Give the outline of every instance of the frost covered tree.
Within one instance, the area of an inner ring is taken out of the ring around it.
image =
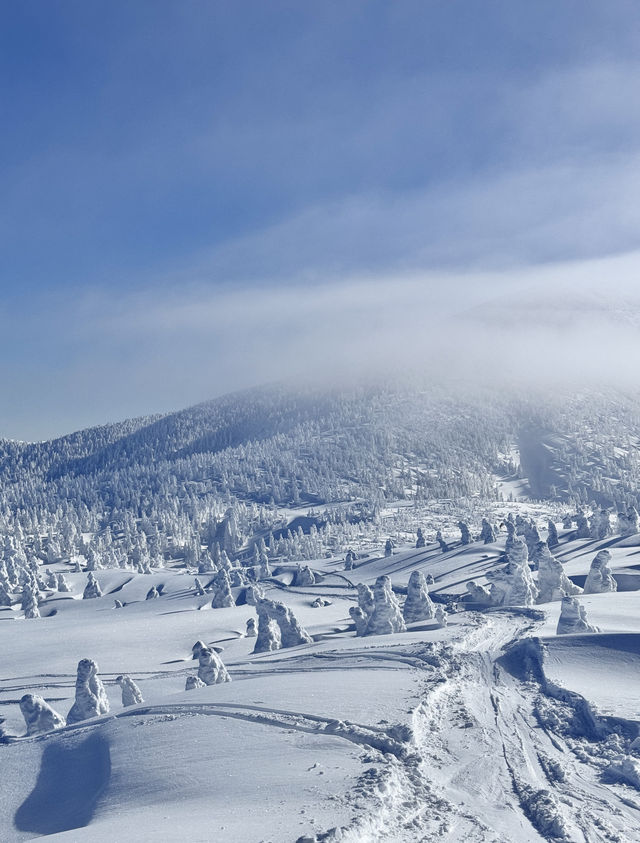
[[[87,582],[83,594],[83,599],[90,599],[97,598],[102,596],[102,591],[98,581],[97,581],[94,574],[91,570],[88,574]]]
[[[423,532],[422,528],[419,527],[417,530],[417,538],[415,547],[418,549],[425,547],[426,541]]]
[[[269,561],[266,557],[263,558],[259,567],[257,570],[258,572],[258,580],[266,580],[272,576],[272,572]]]
[[[449,545],[445,541],[442,535],[441,529],[436,532],[436,540],[438,543],[442,552],[445,553],[450,550]]]
[[[547,544],[548,548],[553,548],[559,545],[559,541],[558,534],[556,526],[552,519],[548,519],[547,526],[548,533],[547,540]]]
[[[227,571],[223,567],[216,575],[214,579],[214,594],[211,604],[212,608],[226,608],[235,606],[235,601],[231,589],[230,579]]]
[[[302,587],[310,586],[314,585],[316,581],[313,572],[309,566],[307,565],[302,566],[298,565],[295,575],[295,579],[294,582],[295,586]]]
[[[374,609],[368,620],[366,635],[380,635],[401,632],[406,630],[399,603],[392,590],[390,578],[384,575],[377,578],[373,589],[374,603]]]
[[[66,593],[70,592],[69,586],[65,578],[63,573],[59,573],[57,576],[57,590],[62,593]]]
[[[617,591],[617,583],[613,576],[609,566],[611,555],[608,550],[602,550],[597,553],[592,562],[584,587],[584,594],[612,592]]]
[[[490,588],[492,605],[517,606],[532,606],[535,602],[538,594],[538,590],[531,574],[528,562],[528,552],[526,543],[521,537],[515,536],[512,544],[507,553],[508,564],[502,569],[488,572],[487,577],[491,584]]]
[[[205,592],[201,582],[198,577],[194,577],[194,588],[196,596],[204,596]]]
[[[546,542],[540,542],[541,548],[537,555],[538,565],[538,577],[537,584],[539,591],[537,603],[545,603],[558,600],[565,596],[570,596],[582,593],[582,589],[576,585],[566,576],[561,562],[552,555]]]
[[[526,522],[523,535],[527,546],[528,552],[530,557],[534,554],[535,550],[541,539],[537,526],[533,520]]]
[[[367,619],[370,617],[374,610],[375,604],[373,592],[369,586],[364,583],[357,583],[358,601],[358,605]]]
[[[187,691],[206,687],[205,683],[197,676],[189,675],[191,676],[187,676],[185,684],[185,690]]]
[[[67,723],[71,724],[107,713],[109,709],[109,702],[103,685],[98,675],[98,665],[92,659],[82,659],[78,664],[75,691],[75,701],[67,717]]]
[[[480,538],[484,544],[492,543],[496,541],[496,535],[493,527],[487,518],[482,518],[482,524]]]
[[[242,587],[246,585],[248,581],[247,575],[243,568],[235,568],[228,572],[231,587]]]
[[[276,651],[282,647],[280,631],[277,623],[270,616],[266,610],[258,611],[258,626],[256,640],[253,653]]]
[[[461,545],[467,545],[471,543],[471,536],[468,525],[464,521],[460,520],[457,525],[461,533]]]
[[[245,637],[250,638],[256,637],[257,635],[256,622],[254,618],[249,618],[246,623]]]
[[[25,618],[30,619],[35,619],[41,617],[39,609],[38,592],[37,588],[33,586],[32,581],[26,581],[23,590],[21,607],[24,613]]]
[[[611,535],[611,529],[610,516],[609,511],[603,508],[594,510],[590,520],[590,533],[592,539],[601,540]]]
[[[359,606],[351,606],[349,609],[349,613],[354,622],[356,630],[356,636],[365,636],[369,619],[368,617]]]
[[[639,521],[639,516],[635,507],[631,506],[627,509],[624,525],[624,529],[621,534],[625,536],[630,536],[638,533],[639,529],[638,525]]]
[[[443,606],[440,603],[436,608],[435,615],[435,619],[439,627],[443,628],[447,626],[448,621],[447,620],[446,612]]]
[[[482,607],[491,605],[492,601],[491,594],[489,590],[473,581],[466,582],[467,596],[467,602],[473,605]]]
[[[213,685],[232,681],[221,659],[215,651],[207,647],[201,649],[198,657],[199,663],[198,678],[207,685]]]
[[[589,522],[583,510],[579,510],[576,517],[577,529],[576,537],[581,539],[586,538],[590,538],[591,534]]]
[[[346,554],[345,559],[345,570],[352,570],[356,559],[356,556],[353,550],[349,549]]]
[[[313,643],[313,639],[300,624],[290,608],[281,602],[274,602],[271,610],[274,618],[280,628],[281,638],[281,643],[283,648],[297,646],[301,644]]]
[[[19,703],[20,709],[26,724],[28,736],[48,732],[65,726],[65,719],[60,715],[40,696],[28,693],[22,696]]]
[[[122,704],[125,708],[133,705],[140,704],[144,702],[141,691],[135,682],[127,675],[119,675],[116,680],[117,684],[122,688]]]
[[[393,543],[391,539],[387,539],[385,544],[384,553],[385,557],[391,557],[391,556],[393,552]]]
[[[416,570],[411,573],[408,583],[407,592],[407,596],[403,608],[403,615],[405,623],[411,623],[423,620],[433,619],[435,612],[434,605],[430,597],[426,581],[422,572]]]
[[[290,608],[281,603],[259,597],[255,603],[258,616],[258,633],[253,653],[264,652],[312,642],[312,638],[299,623]]]
[[[208,551],[204,551],[201,556],[198,562],[198,574],[213,573],[216,569],[213,559],[211,555]]]
[[[566,596],[562,598],[561,611],[557,627],[557,634],[594,633],[600,631],[597,627],[589,624],[585,607],[574,597]]]
[[[8,587],[4,582],[0,581],[0,606],[7,607],[11,606],[13,604],[13,600],[9,592]]]
[[[573,527],[573,517],[568,513],[563,516],[562,525],[564,530],[571,530]]]

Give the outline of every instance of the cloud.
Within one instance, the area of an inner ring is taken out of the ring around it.
[[[550,382],[574,385],[584,381],[606,381],[622,386],[635,385],[635,372],[619,362],[634,359],[640,320],[640,296],[633,296],[640,266],[640,252],[611,258],[487,272],[443,272],[344,277],[312,285],[228,286],[220,291],[194,284],[180,291],[149,289],[114,298],[106,291],[75,300],[51,300],[47,311],[30,315],[29,333],[38,339],[15,363],[0,370],[0,388],[16,402],[0,418],[4,431],[20,438],[36,438],[135,415],[180,408],[232,390],[286,378],[337,384],[360,378],[402,376],[416,370],[438,379],[485,380],[499,390],[511,383],[536,386]]]

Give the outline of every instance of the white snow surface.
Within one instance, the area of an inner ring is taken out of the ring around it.
[[[560,602],[474,611],[465,609],[466,582],[487,586],[486,574],[503,566],[504,534],[493,544],[455,545],[445,555],[436,547],[400,548],[389,557],[370,555],[345,573],[343,556],[309,563],[315,583],[296,587],[273,578],[262,583],[266,597],[288,606],[313,642],[255,655],[254,640],[243,633],[256,608],[247,604],[211,609],[211,595],[195,595],[194,575],[181,568],[156,570],[150,575],[107,569],[98,572],[103,596],[82,601],[86,577],[62,563],[48,567],[64,574],[71,592],[54,592],[40,603],[41,619],[24,619],[18,607],[0,608],[0,711],[10,741],[0,745],[0,841],[22,841],[42,836],[69,841],[170,840],[276,843],[300,840],[393,841],[640,841],[640,752],[634,743],[640,733],[640,582],[637,541],[615,537],[567,541],[560,529],[560,544],[552,553],[581,586],[596,552],[607,548],[618,591],[579,597],[598,633],[556,636]],[[434,577],[428,589],[435,606],[447,606],[446,627],[430,618],[407,624],[406,631],[357,638],[349,609],[357,604],[357,586],[387,575],[400,606],[404,602],[409,576],[416,570]],[[25,693],[37,694],[65,718],[74,702],[77,662],[86,657],[96,661],[110,703],[109,713],[40,735],[27,736],[18,702]],[[198,639],[219,656],[233,681],[185,691],[185,680],[199,671],[191,649]],[[146,702],[123,708],[118,676],[131,676]],[[144,600],[152,585],[158,587],[159,599]],[[311,606],[318,596],[331,601],[327,606]],[[232,588],[236,600],[245,589]]]

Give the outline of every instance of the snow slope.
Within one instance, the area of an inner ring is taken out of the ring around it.
[[[481,583],[486,573],[500,563],[504,537],[491,546],[474,543],[443,554],[433,546],[360,560],[351,572],[336,558],[311,563],[320,581],[314,586],[293,588],[285,571],[267,583],[267,596],[286,602],[314,639],[312,644],[256,655],[242,631],[255,610],[248,605],[212,610],[209,595],[195,596],[192,575],[182,568],[157,570],[149,576],[114,570],[97,571],[104,597],[80,600],[87,574],[65,572],[73,592],[53,595],[41,605],[42,619],[24,620],[16,607],[0,610],[3,655],[0,688],[0,710],[14,739],[1,746],[0,840],[14,841],[46,835],[55,839],[281,841],[310,840],[381,841],[640,840],[640,811],[633,777],[637,756],[640,641],[640,594],[633,590],[580,597],[601,634],[555,637],[559,602],[526,609],[450,612],[444,629],[431,620],[411,625],[405,633],[357,638],[347,609],[357,601],[354,585],[388,573],[400,599],[413,569],[433,575],[432,597],[453,609],[469,578]],[[40,694],[64,715],[73,701],[76,663],[83,656],[96,659],[111,702],[110,714],[42,736],[26,737],[17,702],[25,691]],[[638,549],[627,541],[562,541],[557,551],[568,573],[585,573],[598,548],[610,546],[613,571],[631,570]],[[184,692],[185,676],[197,672],[190,648],[198,638],[219,650],[233,682]],[[123,710],[115,678],[125,671],[139,684],[146,702]],[[160,599],[143,599],[153,583],[162,590]],[[322,608],[310,606],[318,595],[332,602]],[[113,609],[116,596],[125,608]]]

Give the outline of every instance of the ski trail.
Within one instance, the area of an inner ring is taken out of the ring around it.
[[[602,770],[609,755],[600,743],[567,739],[540,723],[539,712],[543,690],[535,679],[520,679],[507,671],[501,661],[504,652],[533,631],[541,616],[534,609],[469,616],[474,626],[460,639],[448,646],[440,645],[436,665],[425,678],[422,700],[412,714],[413,754],[396,757],[375,775],[366,774],[360,790],[368,797],[368,810],[357,814],[341,840],[370,843],[381,841],[415,841],[436,839],[453,843],[462,840],[483,843],[511,843],[515,840],[578,841],[588,843],[623,843],[640,840],[640,811],[633,789],[602,782]],[[547,705],[563,705],[553,699]]]

